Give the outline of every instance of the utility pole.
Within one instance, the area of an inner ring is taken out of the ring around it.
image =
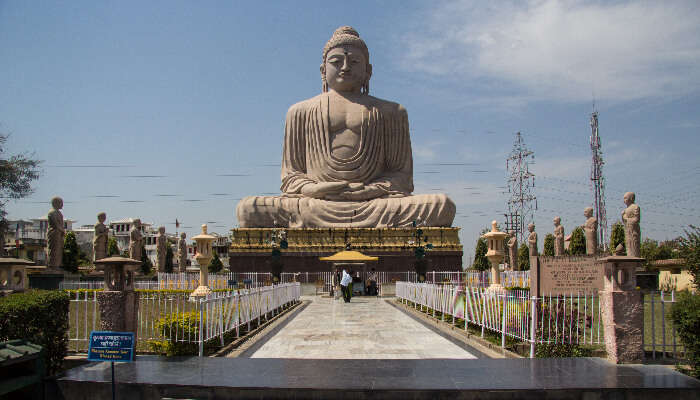
[[[591,128],[590,145],[592,153],[591,179],[594,196],[594,205],[595,213],[598,223],[598,243],[606,250],[608,246],[607,241],[607,232],[608,228],[607,221],[605,199],[605,180],[603,174],[602,168],[604,164],[601,147],[601,143],[598,126],[598,114],[596,110],[591,115],[590,124]]]
[[[529,166],[534,163],[534,153],[527,148],[523,140],[521,133],[517,132],[512,152],[507,159],[506,169],[511,173],[507,180],[508,192],[510,195],[508,202],[508,214],[505,214],[505,223],[506,231],[513,230],[520,243],[524,243],[526,229],[528,224],[534,221],[534,212],[537,208],[537,202],[535,194],[534,196],[535,175],[529,171]]]

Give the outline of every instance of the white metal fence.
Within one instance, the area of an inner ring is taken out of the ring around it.
[[[679,342],[675,328],[672,322],[668,320],[668,314],[671,306],[676,300],[675,292],[654,291],[645,295],[643,300],[645,319],[643,327],[643,344],[645,352],[649,354],[652,359],[665,359],[669,358],[676,359],[681,359],[685,357],[685,347]]]
[[[553,296],[531,297],[528,290],[515,290],[493,291],[481,287],[402,282],[397,282],[396,295],[404,303],[411,303],[417,308],[431,312],[435,317],[438,312],[443,321],[447,315],[455,325],[458,318],[464,321],[464,330],[470,324],[481,329],[481,336],[487,330],[501,334],[501,346],[505,347],[506,337],[509,336],[531,344],[530,355],[534,357],[535,343],[560,343],[599,344],[603,342],[601,323],[600,303],[596,294],[573,294],[565,296]]]
[[[205,342],[219,336],[223,342],[223,335],[235,329],[238,335],[241,325],[247,325],[249,329],[251,321],[270,317],[278,312],[282,306],[286,306],[299,301],[301,291],[299,283],[287,283],[278,285],[224,292],[214,292],[209,297],[194,301],[189,301],[189,293],[161,291],[140,293],[139,309],[137,319],[138,351],[148,351],[148,340],[165,340],[182,343],[197,343],[201,354]],[[84,291],[71,294],[69,313],[69,350],[80,352],[87,351],[90,331],[99,330],[99,308],[96,291]],[[165,338],[159,330],[158,321],[168,317],[182,318],[183,324],[173,323],[174,329],[165,329],[168,333]],[[189,318],[197,318],[196,330],[181,328],[190,323]]]

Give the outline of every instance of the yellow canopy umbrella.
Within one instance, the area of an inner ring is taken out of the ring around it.
[[[357,262],[378,261],[378,257],[364,255],[361,252],[349,250],[339,252],[327,257],[322,257],[318,258],[322,261],[341,262]]]

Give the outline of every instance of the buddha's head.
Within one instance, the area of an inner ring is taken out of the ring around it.
[[[320,68],[324,93],[331,89],[340,92],[356,92],[369,94],[369,82],[372,72],[372,67],[369,61],[369,52],[365,43],[359,36],[356,30],[348,26],[337,28],[324,47],[322,61]]]
[[[58,210],[62,209],[63,207],[63,201],[61,197],[55,196],[57,197],[53,197],[51,201],[52,207],[53,209]]]
[[[626,192],[623,197],[623,202],[624,200],[625,205],[629,206],[635,202],[635,193],[631,192]]]

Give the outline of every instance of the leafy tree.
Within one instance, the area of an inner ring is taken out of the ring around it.
[[[476,244],[474,262],[471,268],[481,271],[485,271],[490,268],[490,264],[486,256],[488,250],[487,241],[483,237],[479,237]]]
[[[554,256],[554,246],[555,238],[553,234],[550,233],[545,236],[544,240],[543,251],[543,255],[546,256]]]
[[[610,251],[614,254],[616,248],[620,243],[624,250],[625,246],[625,238],[624,225],[619,221],[614,223],[611,230],[610,245]],[[626,251],[623,251],[623,254],[626,254]]]
[[[700,228],[690,224],[689,229],[685,230],[685,237],[681,237],[679,240],[679,254],[680,258],[684,259],[686,267],[693,278],[694,285],[698,288],[700,281]]]
[[[208,266],[208,269],[209,273],[216,273],[220,272],[223,268],[223,264],[220,259],[217,252],[213,252],[213,257]]]
[[[64,240],[63,252],[62,261],[62,268],[69,272],[76,273],[78,272],[78,267],[80,263],[80,250],[76,238],[75,233],[71,231],[66,233]]]
[[[150,259],[147,254],[145,247],[145,245],[142,245],[141,252],[141,260],[142,264],[141,267],[141,271],[143,275],[149,275],[153,269],[153,265]]]
[[[646,260],[644,264],[646,268],[650,267],[652,261],[674,258],[674,252],[676,251],[677,243],[673,241],[665,241],[660,243],[655,240],[649,238],[645,238],[640,245],[640,256]]]
[[[518,250],[518,261],[519,269],[522,270],[529,270],[530,268],[529,252],[529,248],[526,244],[522,243]]]
[[[23,198],[32,193],[31,183],[40,176],[40,168],[41,161],[32,158],[33,155],[26,154],[5,155],[5,144],[10,135],[0,133],[0,243],[4,243],[8,225],[6,218],[7,213],[5,209],[8,199],[18,199]],[[0,246],[0,255],[4,254],[4,246]]]
[[[121,255],[120,254],[116,238],[114,237],[109,237],[107,247],[107,255],[108,257]]]
[[[586,249],[585,234],[583,228],[579,226],[572,231],[569,248],[569,255],[586,255]]]

